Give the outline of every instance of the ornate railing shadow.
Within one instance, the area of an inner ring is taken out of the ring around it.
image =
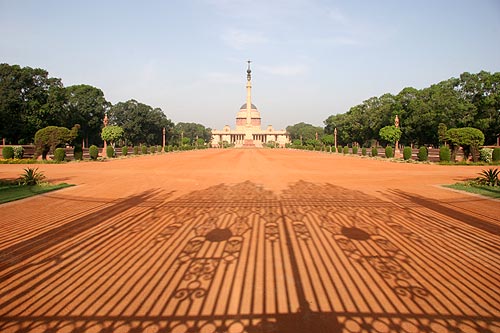
[[[329,184],[316,184],[299,181],[279,195],[249,181],[231,186],[222,184],[168,201],[161,192],[147,193],[128,202],[122,202],[104,212],[96,212],[37,238],[20,243],[3,252],[0,275],[0,330],[16,332],[40,331],[69,332],[87,331],[108,332],[448,332],[494,332],[500,330],[499,299],[500,253],[493,247],[482,248],[478,240],[498,243],[498,236],[487,233],[466,235],[447,229],[447,224],[466,225],[452,217],[431,215],[415,210],[415,201],[401,202],[396,206],[368,195]]]

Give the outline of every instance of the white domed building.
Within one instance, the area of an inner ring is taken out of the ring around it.
[[[241,106],[236,118],[236,127],[233,131],[228,124],[221,130],[212,130],[212,136],[211,145],[214,147],[221,147],[224,142],[235,145],[235,147],[263,147],[264,144],[273,142],[282,147],[291,141],[289,136],[285,130],[274,130],[270,124],[265,130],[261,129],[261,118],[260,113],[255,105],[251,101],[251,75],[250,62],[249,60],[247,72],[247,94],[246,103]]]

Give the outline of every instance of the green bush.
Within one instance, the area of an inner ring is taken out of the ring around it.
[[[423,146],[419,148],[419,151],[417,155],[419,161],[427,161],[428,159],[428,151],[426,147],[424,146]]]
[[[364,146],[361,151],[362,156],[366,156],[367,152],[366,148]]]
[[[151,146],[150,148],[150,152],[153,154],[156,153],[156,146]]]
[[[158,145],[157,148],[157,152],[160,153],[164,150],[163,149],[162,146]]]
[[[93,160],[97,160],[99,154],[99,150],[97,146],[93,145],[92,144],[89,148],[89,154],[91,159]]]
[[[483,148],[479,150],[479,160],[483,162],[490,163],[491,163],[492,159],[492,155],[493,149],[489,148]]]
[[[353,154],[357,155],[358,153],[358,147],[357,146],[353,146],[352,149],[352,154]]]
[[[403,156],[404,160],[408,160],[412,158],[412,151],[411,147],[404,147],[403,152]]]
[[[343,150],[343,154],[348,154],[349,152],[349,148],[346,144],[346,146],[344,146]]]
[[[9,146],[5,146],[7,147],[3,147],[2,151],[2,155],[4,159],[12,159],[14,156],[14,151],[13,147]]]
[[[377,157],[378,155],[378,151],[377,147],[372,147],[371,152],[371,156],[373,157]]]
[[[123,146],[122,149],[122,154],[123,156],[127,156],[128,154],[128,146]]]
[[[343,146],[337,146],[337,153],[341,153],[343,148],[341,147]]]
[[[113,146],[110,145],[106,147],[106,156],[109,158],[113,158],[115,155],[115,151]]]
[[[134,155],[138,155],[139,153],[139,147],[138,146],[134,146],[133,149],[133,151]]]
[[[387,158],[391,158],[395,155],[394,154],[392,146],[386,146],[385,151],[385,157]]]
[[[451,152],[448,146],[442,146],[440,147],[439,156],[440,162],[450,162],[451,158]]]
[[[64,148],[56,148],[54,152],[54,157],[55,161],[60,162],[64,161],[65,157],[66,157],[66,153]]]
[[[144,154],[148,154],[148,147],[144,145],[142,146],[141,147],[141,153]]]
[[[24,168],[24,173],[20,176],[19,181],[20,184],[23,185],[33,186],[34,185],[40,184],[45,178],[44,174],[40,171],[38,171],[38,168],[26,168],[25,170]]]
[[[492,157],[492,161],[495,162],[499,162],[500,160],[500,148],[494,148],[493,150]]]
[[[83,158],[83,150],[81,146],[79,145],[75,145],[73,151],[73,155],[75,160],[82,160]]]
[[[14,154],[14,158],[18,159],[22,159],[24,155],[24,148],[21,146],[15,146],[14,148],[13,146]]]

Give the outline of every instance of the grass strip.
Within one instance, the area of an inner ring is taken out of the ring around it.
[[[0,186],[0,204],[21,199],[37,195],[48,192],[57,190],[75,185],[64,183],[54,185],[50,184],[34,185],[35,186],[20,185],[6,185]]]
[[[500,198],[500,186],[492,186],[472,184],[455,183],[457,184],[448,185],[444,185],[444,187],[447,187],[453,189],[481,195],[493,198]]]

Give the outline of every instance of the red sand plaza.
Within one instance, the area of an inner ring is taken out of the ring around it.
[[[37,165],[51,181],[73,183],[77,186],[0,206],[0,332],[369,332],[500,332],[500,202],[445,189],[440,186],[476,176],[484,167],[448,166],[395,163],[373,159],[303,151],[243,149],[221,150],[210,150],[145,156],[102,162],[85,162],[60,165]],[[15,178],[25,166],[0,164],[0,178]]]

